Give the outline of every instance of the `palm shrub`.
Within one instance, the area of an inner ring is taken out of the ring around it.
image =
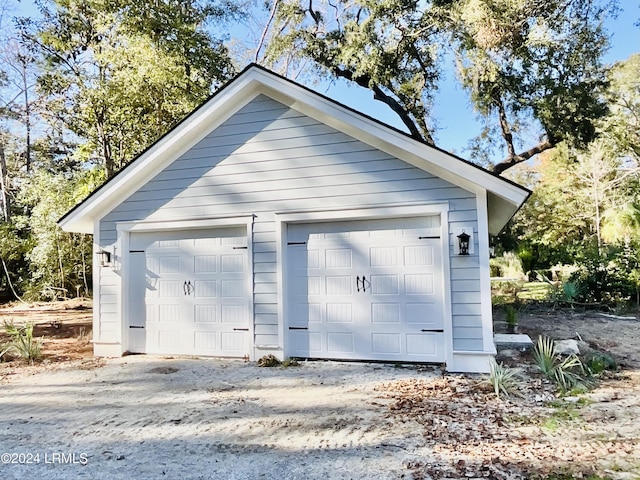
[[[10,350],[18,355],[17,356],[30,363],[41,359],[42,355],[41,351],[42,343],[42,339],[33,338],[33,324],[28,323],[21,327],[15,326],[13,322],[8,322],[5,320],[4,324],[5,332],[9,335],[11,340],[9,346]]]
[[[571,355],[564,357],[558,353],[553,339],[548,337],[540,336],[533,353],[533,358],[537,368],[541,373],[555,384],[562,392],[566,392],[574,388],[582,388],[585,386],[584,371],[584,367],[579,358],[575,355]]]
[[[512,368],[505,366],[501,363],[499,364],[494,361],[492,361],[490,365],[490,372],[488,378],[484,379],[483,383],[492,387],[497,397],[500,398],[503,396],[507,397],[518,390],[522,382],[523,377],[520,369]]]
[[[9,342],[4,344],[0,344],[0,362],[5,360],[5,355],[11,351],[12,350],[12,346]]]

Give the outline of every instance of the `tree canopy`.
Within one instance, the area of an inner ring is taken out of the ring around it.
[[[438,93],[443,73],[447,68],[455,68],[460,86],[465,89],[474,108],[485,124],[485,134],[480,137],[495,147],[500,140],[503,160],[491,166],[498,174],[564,141],[576,146],[585,146],[596,134],[594,122],[607,112],[603,95],[607,82],[602,56],[609,43],[602,23],[607,14],[613,14],[615,5],[601,0],[396,0],[312,1],[273,0],[274,20],[271,25],[272,38],[264,58],[265,63],[276,65],[286,59],[288,69],[309,59],[324,74],[345,78],[373,91],[374,98],[385,103],[399,115],[411,135],[436,145],[436,120],[432,114],[432,104]],[[475,151],[477,160],[487,162],[482,154],[481,141]]]
[[[20,34],[41,67],[37,87],[49,121],[58,124],[58,128],[69,132],[79,141],[73,157],[79,162],[92,162],[105,168],[108,176],[112,176],[139,152],[166,131],[199,104],[233,73],[233,67],[222,40],[214,39],[204,28],[207,21],[227,15],[224,11],[211,5],[202,6],[196,1],[141,2],[125,0],[53,0],[39,3],[42,20],[21,19],[19,23]]]

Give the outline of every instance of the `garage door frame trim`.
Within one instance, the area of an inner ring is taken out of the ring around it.
[[[198,218],[172,221],[136,222],[116,222],[117,239],[113,255],[113,269],[121,274],[121,295],[119,295],[117,308],[119,315],[120,338],[122,339],[122,351],[126,352],[129,348],[129,307],[131,303],[131,273],[128,268],[130,261],[129,247],[131,234],[157,232],[161,234],[173,231],[196,230],[214,230],[218,228],[233,227],[245,227],[247,240],[247,255],[246,290],[249,294],[249,334],[253,346],[254,330],[253,270],[253,225],[255,216],[251,214],[232,217],[220,217]],[[250,360],[255,360],[255,348],[251,347]]]
[[[436,215],[440,215],[440,251],[442,256],[443,306],[444,323],[445,355],[446,363],[449,364],[453,359],[452,318],[450,284],[450,241],[448,216],[450,207],[448,202],[440,203],[403,206],[364,208],[358,209],[291,212],[275,213],[277,242],[276,243],[278,283],[282,286],[278,294],[279,337],[283,350],[283,356],[287,355],[288,350],[286,330],[289,326],[287,296],[289,287],[287,278],[288,260],[286,253],[288,224],[339,221],[384,219],[408,217],[424,217]]]

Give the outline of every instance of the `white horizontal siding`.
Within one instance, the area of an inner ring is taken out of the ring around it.
[[[254,214],[255,218],[253,229],[254,308],[255,344],[279,345],[278,329],[276,235],[273,214],[299,211],[396,206],[440,202],[449,202],[449,232],[461,225],[477,227],[476,199],[473,194],[371,147],[261,95],[251,102],[127,199],[101,221],[100,232],[102,246],[116,241],[115,223],[122,221],[165,221]],[[451,259],[452,306],[454,327],[454,349],[482,344],[482,334],[477,325],[467,325],[463,319],[474,318],[480,314],[477,257],[472,259]],[[119,285],[119,277],[114,283],[106,279],[100,286],[106,313],[115,309],[113,287]]]

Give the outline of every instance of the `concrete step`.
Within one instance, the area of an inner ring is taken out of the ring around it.
[[[507,349],[524,351],[532,349],[534,345],[530,337],[525,334],[494,334],[494,341],[497,351],[505,350]]]

